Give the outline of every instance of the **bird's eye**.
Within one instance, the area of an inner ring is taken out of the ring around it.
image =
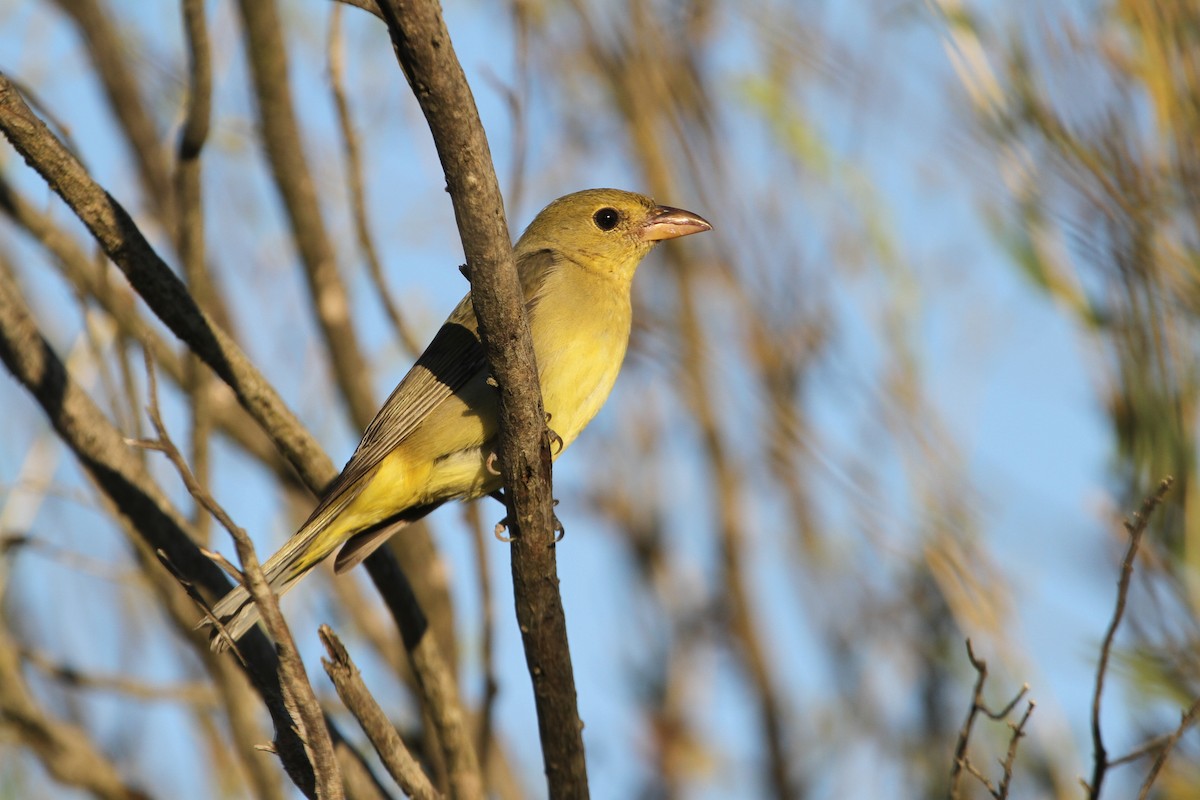
[[[608,206],[597,211],[593,216],[593,220],[596,226],[603,231],[609,231],[616,227],[620,219],[620,215],[618,211]]]

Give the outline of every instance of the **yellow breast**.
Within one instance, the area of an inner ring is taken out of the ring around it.
[[[531,311],[530,322],[545,408],[551,416],[549,427],[562,438],[564,447],[572,442],[599,411],[610,393],[624,358],[630,333],[631,311],[627,286],[615,285],[606,277],[568,268],[551,277],[555,285]]]

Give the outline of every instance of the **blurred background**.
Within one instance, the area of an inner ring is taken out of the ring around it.
[[[1195,453],[1200,373],[1200,3],[911,2],[446,0],[446,19],[487,128],[514,238],[546,202],[581,187],[619,186],[705,215],[715,232],[658,248],[637,275],[634,340],[612,400],[554,470],[558,513],[567,533],[557,550],[594,798],[944,797],[975,680],[964,639],[991,668],[983,696],[999,709],[1027,683],[1034,709],[1013,766],[1012,797],[1077,797],[1092,768],[1091,712],[1101,640],[1113,613],[1127,517],[1167,474],[1177,482],[1149,528],[1111,664],[1100,722],[1112,758],[1173,730],[1200,690]],[[203,248],[185,234],[174,191],[190,75],[180,4],[108,0],[0,1],[0,66],[224,324],[339,465],[348,458],[365,423],[464,291],[461,248],[432,141],[377,18],[325,0],[282,0],[274,38],[247,24],[253,3],[200,2],[210,33],[213,115],[198,162]],[[136,549],[20,384],[0,380],[0,654],[38,713],[76,729],[150,797],[294,797],[274,758],[234,743],[229,720],[240,712],[269,739],[266,716],[214,681],[180,621],[163,609],[160,567]],[[18,281],[47,339],[127,436],[147,436],[144,348],[155,354],[166,423],[201,477],[266,556],[288,537],[313,503],[268,448],[208,392],[206,375],[132,295],[75,218],[7,144],[0,146],[0,266]],[[395,543],[485,733],[490,792],[504,798],[545,796],[532,694],[513,614],[507,547],[491,537],[500,505],[444,507]],[[317,623],[336,627],[403,735],[420,747],[424,722],[392,630],[364,576],[321,573],[282,604],[331,715],[345,717],[318,663]],[[0,714],[0,797],[82,797],[49,775],[10,701]],[[1150,796],[1192,798],[1200,791],[1200,744],[1193,731],[1180,738]],[[298,144],[262,114],[270,88],[246,55],[283,54]],[[996,784],[1012,729],[980,719],[969,740],[972,761]],[[166,459],[147,452],[144,460],[177,505],[206,526]],[[1104,796],[1135,796],[1154,755],[1111,770]],[[312,298],[333,293],[350,304],[350,324],[333,331]],[[289,182],[311,181],[309,217]],[[214,526],[210,545],[235,559],[228,537]],[[968,775],[959,796],[989,796]]]

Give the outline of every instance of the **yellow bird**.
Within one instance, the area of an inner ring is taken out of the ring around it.
[[[497,438],[497,391],[489,383],[486,359],[477,332],[477,322],[469,294],[456,307],[409,373],[403,378],[369,426],[350,460],[298,532],[262,566],[273,590],[281,595],[341,545],[334,567],[339,574],[363,560],[395,532],[451,499],[471,500],[498,490],[503,485],[492,460]],[[545,409],[562,446],[553,448],[554,457],[573,442],[606,401],[623,361],[631,329],[631,282],[637,266],[657,242],[712,229],[710,224],[694,213],[658,205],[643,195],[611,189],[592,189],[561,197],[539,213],[514,247],[514,257],[524,295]],[[244,587],[237,587],[212,609],[233,640],[239,638],[258,621],[258,612]],[[229,641],[214,634],[213,648],[223,649]]]

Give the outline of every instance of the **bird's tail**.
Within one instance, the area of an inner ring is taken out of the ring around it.
[[[337,548],[342,540],[336,536],[322,536],[326,531],[325,524],[318,527],[310,524],[298,532],[261,567],[272,591],[278,596],[282,595]],[[222,652],[243,636],[260,618],[259,610],[244,585],[238,585],[212,607],[212,616],[222,623],[218,628],[208,616],[200,622],[201,626],[212,626],[211,648],[216,652]]]
[[[313,568],[344,543],[344,547],[338,557],[336,567],[338,574],[358,564],[401,528],[422,518],[440,505],[441,501],[412,508],[348,537],[333,521],[337,512],[316,515],[262,566],[263,572],[272,591],[280,597]],[[229,592],[213,607],[211,616],[201,621],[200,626],[212,626],[210,646],[216,653],[226,650],[259,621],[260,613],[244,585],[239,585]],[[220,628],[212,622],[214,617],[221,622]]]

